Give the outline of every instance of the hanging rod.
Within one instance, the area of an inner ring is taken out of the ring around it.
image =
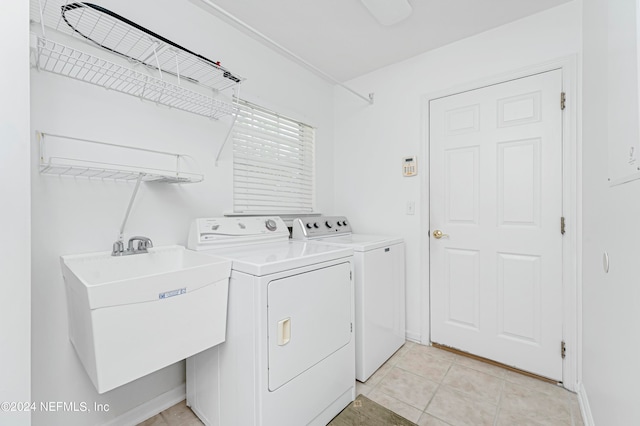
[[[296,61],[306,67],[311,69],[322,77],[352,93],[372,105],[374,101],[374,93],[369,93],[368,96],[364,96],[308,62],[280,44],[270,38],[228,12],[219,6],[215,4],[210,0],[201,0],[202,2],[216,10],[216,11],[240,26],[249,31],[271,45],[284,52]]]

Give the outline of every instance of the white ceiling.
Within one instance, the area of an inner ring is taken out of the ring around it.
[[[359,0],[210,0],[232,15],[265,35],[327,74],[343,82],[374,70],[524,17],[572,0],[409,0],[414,12],[407,20],[386,28],[378,23]],[[209,6],[202,6],[214,15],[222,16]],[[204,5],[201,0],[190,0],[194,3]]]

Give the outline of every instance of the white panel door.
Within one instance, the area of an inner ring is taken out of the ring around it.
[[[430,101],[430,233],[431,341],[452,347],[556,380],[562,380],[562,362],[560,350],[562,338],[562,236],[560,230],[562,211],[562,113],[560,107],[562,84],[561,70],[556,70]],[[444,235],[435,239],[438,230]]]

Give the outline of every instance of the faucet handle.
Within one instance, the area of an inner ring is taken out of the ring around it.
[[[115,256],[121,256],[124,251],[124,246],[122,241],[117,241],[113,243],[112,254],[110,255]]]
[[[140,250],[145,250],[153,247],[151,240],[139,240],[137,249]]]

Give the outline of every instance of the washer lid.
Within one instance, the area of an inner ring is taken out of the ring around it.
[[[232,265],[231,269],[256,276],[262,276],[328,261],[353,256],[353,249],[340,246],[299,241],[256,244],[202,251],[205,254],[210,254],[232,260]]]
[[[394,237],[378,235],[351,234],[332,237],[315,239],[314,241],[341,245],[351,247],[357,252],[373,250],[391,245],[403,243],[403,239],[399,237]]]

